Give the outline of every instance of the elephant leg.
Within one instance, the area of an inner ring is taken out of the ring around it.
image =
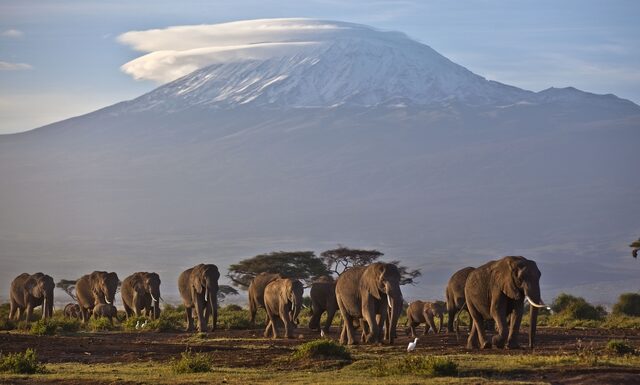
[[[346,337],[347,333],[346,328],[346,323],[344,319],[343,320],[341,327],[341,331],[339,340],[340,344],[343,344],[343,346],[346,342]]]
[[[507,339],[508,327],[506,321],[506,304],[503,300],[493,306],[492,304],[491,313],[492,317],[495,322],[495,326],[496,330],[492,340],[493,345],[499,348],[503,348]]]
[[[436,329],[433,315],[429,313],[425,313],[425,334],[427,334],[430,329],[433,330],[434,334],[436,331]]]
[[[474,349],[479,348],[479,345],[477,333],[475,326],[475,325],[472,320],[469,335],[467,342],[467,349]]]
[[[327,309],[327,317],[326,322],[324,327],[324,331],[325,333],[329,333],[336,311],[336,309],[333,309],[329,308],[331,309]]]
[[[254,301],[250,295],[249,303],[250,319],[250,323],[252,327],[255,326],[255,320],[257,309],[257,307]]]
[[[195,290],[192,290],[192,296],[195,300],[196,314],[198,318],[198,322],[197,327],[200,332],[207,332],[207,325],[205,321],[204,312],[205,302],[204,297],[204,293],[200,294],[196,293]]]
[[[10,306],[9,319],[18,321],[19,319],[20,318],[15,316],[17,315],[19,316],[19,309],[16,302],[12,300],[11,299]]]
[[[187,322],[187,332],[190,332],[194,330],[193,307],[185,307],[186,318]]]
[[[448,333],[453,333],[454,329],[454,321],[456,317],[457,311],[457,309],[453,307],[449,307],[448,312],[447,329]]]
[[[379,332],[379,328],[376,319],[375,311],[373,302],[367,306],[367,307],[363,313],[364,318],[368,325],[369,330],[366,336],[366,341],[364,341],[368,343],[370,342],[374,343],[379,342],[378,338]]]
[[[32,317],[33,311],[33,307],[32,305],[28,303],[26,307],[26,321],[29,322],[30,322]]]
[[[312,303],[311,310],[312,314],[309,321],[309,329],[314,331],[320,329],[320,322],[322,314],[324,311],[324,309],[322,309],[317,305]]]
[[[519,330],[523,314],[524,304],[523,302],[521,303],[516,303],[514,308],[511,314],[510,321],[509,332],[507,340],[507,347],[510,349],[516,349],[520,347],[518,340],[519,334]]]
[[[413,319],[409,319],[408,321],[409,323],[409,327],[410,333],[412,338],[416,338],[415,331],[416,326],[420,325],[416,323]]]
[[[467,344],[467,348],[473,348],[475,344],[474,338],[477,336],[479,347],[483,349],[491,347],[491,343],[487,340],[484,328],[484,320],[481,314],[475,307],[470,304],[467,304],[469,313],[473,322],[472,331],[469,336]]]
[[[444,315],[441,313],[438,318],[439,318],[439,325],[437,333],[439,334],[442,333],[443,323],[444,319]]]
[[[264,338],[268,338],[269,336],[269,332],[271,329],[272,322],[270,318],[268,317],[267,316],[267,320],[265,329],[263,334]]]
[[[293,327],[293,323],[291,319],[291,315],[289,311],[286,303],[280,304],[279,311],[279,316],[284,324],[284,337],[290,339],[294,337],[292,331]]]

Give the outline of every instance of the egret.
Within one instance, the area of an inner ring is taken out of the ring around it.
[[[146,318],[141,326],[141,328],[145,328],[147,324],[147,321]]]
[[[138,330],[140,329],[140,320],[138,320],[135,326],[135,329]]]
[[[410,352],[415,350],[418,341],[418,337],[417,339],[416,337],[414,341],[409,343],[407,348],[407,352]]]
[[[325,338],[325,333],[323,329],[321,329],[321,333],[320,333],[322,338]]]

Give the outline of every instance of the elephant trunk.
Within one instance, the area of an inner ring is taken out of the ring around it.
[[[159,289],[151,289],[149,293],[151,297],[152,301],[151,303],[152,309],[152,313],[153,319],[155,319],[159,318],[160,312],[159,304],[159,300],[160,296]]]
[[[541,299],[539,286],[536,285],[535,287],[525,291],[525,297],[528,301],[530,305],[530,316],[529,339],[529,348],[533,348],[535,339],[537,324],[537,320],[539,308],[545,308],[547,307]]]
[[[387,300],[390,310],[389,314],[390,318],[389,323],[388,339],[390,344],[393,344],[395,336],[395,332],[402,308],[403,300],[402,294],[399,287],[394,290],[389,290],[387,293]]]

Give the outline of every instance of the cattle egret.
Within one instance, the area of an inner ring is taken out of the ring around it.
[[[144,322],[141,326],[141,328],[145,328],[147,324],[147,321],[146,318]]]
[[[138,320],[135,326],[135,329],[138,330],[140,329],[140,320]]]
[[[321,329],[321,333],[320,333],[322,338],[326,337],[325,336],[325,333],[323,329]]]
[[[410,352],[415,350],[417,344],[418,338],[414,338],[416,339],[414,341],[409,343],[407,348],[407,352]]]

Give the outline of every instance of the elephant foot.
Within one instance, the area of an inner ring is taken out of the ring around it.
[[[481,344],[480,348],[483,349],[490,349],[492,346],[491,342],[487,341],[486,341],[482,344]]]
[[[513,350],[520,349],[522,348],[520,344],[516,341],[508,341],[507,345],[504,347],[507,349],[511,349]]]
[[[497,348],[502,348],[505,346],[505,342],[504,338],[501,338],[501,337],[497,335],[492,337],[492,341],[493,345]]]

